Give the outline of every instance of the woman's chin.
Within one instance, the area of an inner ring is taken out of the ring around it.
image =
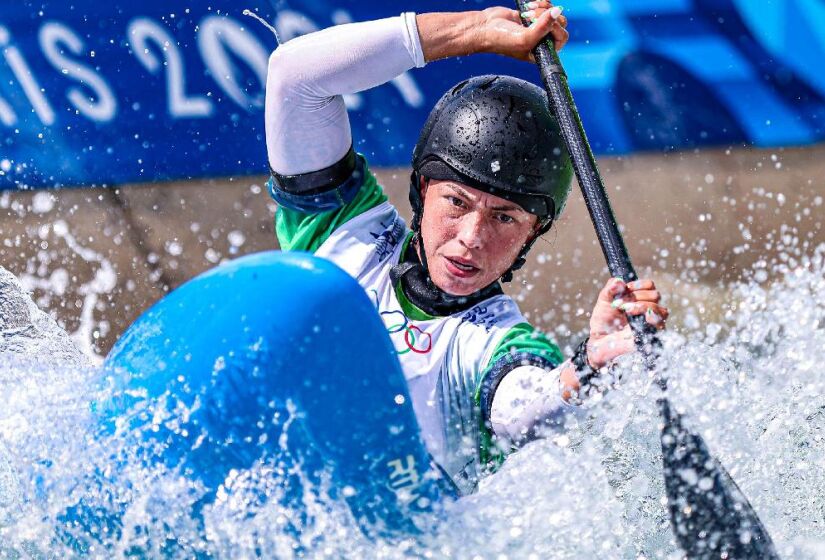
[[[431,278],[434,284],[442,291],[454,297],[464,297],[473,294],[485,286],[475,286],[476,283],[469,283],[462,279],[453,276],[445,272],[446,273],[431,275]]]

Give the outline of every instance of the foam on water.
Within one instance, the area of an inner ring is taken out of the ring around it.
[[[94,276],[83,283],[74,277],[70,278],[69,272],[63,267],[56,268],[47,275],[47,265],[52,262],[54,256],[45,250],[38,252],[37,257],[28,263],[25,272],[21,273],[19,280],[26,291],[40,290],[43,295],[39,303],[45,306],[51,303],[51,299],[64,300],[71,282],[76,283],[72,287],[81,301],[77,329],[70,333],[70,338],[88,359],[97,364],[102,363],[102,358],[96,351],[94,342],[97,337],[107,334],[109,326],[106,321],[96,321],[93,314],[103,295],[110,293],[115,288],[117,276],[114,266],[110,260],[103,255],[83,245],[70,231],[68,224],[62,218],[50,223],[44,223],[38,229],[38,236],[43,243],[51,236],[56,240],[60,240],[70,253],[93,266]],[[38,192],[34,196],[30,210],[37,213],[49,212],[54,206],[54,195],[46,192]],[[25,212],[25,208],[20,208],[18,212]]]
[[[190,557],[201,552],[223,557],[436,558],[679,558],[666,513],[659,443],[658,389],[638,362],[629,358],[616,369],[613,386],[570,415],[566,431],[552,433],[510,457],[498,473],[484,480],[477,493],[449,505],[432,532],[401,542],[369,542],[362,536],[344,504],[327,500],[323,485],[305,490],[299,507],[286,507],[282,499],[284,477],[302,477],[300,465],[262,462],[245,472],[233,471],[212,503],[195,516],[203,490],[177,472],[142,460],[154,450],[135,445],[127,422],[106,436],[96,433],[90,403],[105,401],[109,389],[100,384],[99,371],[54,323],[36,308],[13,276],[0,269],[0,385],[6,405],[0,409],[0,557],[31,557],[68,554],[72,545],[97,558],[133,555]],[[725,465],[761,517],[783,558],[825,558],[825,246],[806,255],[800,254],[755,268],[769,273],[712,293],[722,303],[718,322],[684,321],[691,327],[667,333],[661,365],[670,380],[669,398]],[[82,501],[88,511],[122,510],[122,525],[109,528],[90,541],[83,527],[66,523],[65,512]],[[142,430],[174,420],[174,415],[146,417]],[[290,443],[285,436],[280,443],[286,451]]]

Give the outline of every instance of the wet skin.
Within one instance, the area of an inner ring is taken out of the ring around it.
[[[510,267],[524,246],[539,231],[538,217],[507,200],[454,181],[426,180],[422,178],[421,187],[424,202],[421,229],[421,234],[430,277],[438,288],[447,293],[458,296],[471,294],[498,280]],[[627,321],[627,315],[644,315],[647,322],[662,330],[669,313],[667,308],[660,305],[661,295],[651,279],[643,279],[627,283],[614,277],[608,281],[600,292],[590,318],[590,340],[588,346],[588,358],[591,365],[598,370],[619,356],[635,351],[633,333]],[[566,375],[570,387],[575,391],[577,383],[572,375]]]
[[[511,266],[521,249],[536,232],[538,218],[514,203],[462,184],[450,181],[431,180],[422,184],[424,203],[421,231],[430,277],[440,289],[450,294],[460,296],[470,295],[498,280]]]

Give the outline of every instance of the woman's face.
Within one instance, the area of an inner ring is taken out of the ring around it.
[[[457,296],[467,296],[487,286],[502,276],[512,265],[524,245],[535,232],[538,219],[514,203],[462,184],[451,181],[431,180],[422,185],[423,210],[421,231],[430,277],[437,287],[449,294]]]

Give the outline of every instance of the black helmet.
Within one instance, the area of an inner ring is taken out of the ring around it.
[[[514,77],[486,75],[462,81],[442,96],[428,117],[413,154],[410,199],[413,212],[412,228],[418,235],[423,207],[419,183],[420,177],[456,181],[514,202],[541,219],[539,235],[547,231],[555,218],[561,214],[571,187],[572,166],[557,123],[550,111],[544,91],[534,84]],[[510,280],[512,271],[521,267],[534,238],[529,241],[503,280]]]

